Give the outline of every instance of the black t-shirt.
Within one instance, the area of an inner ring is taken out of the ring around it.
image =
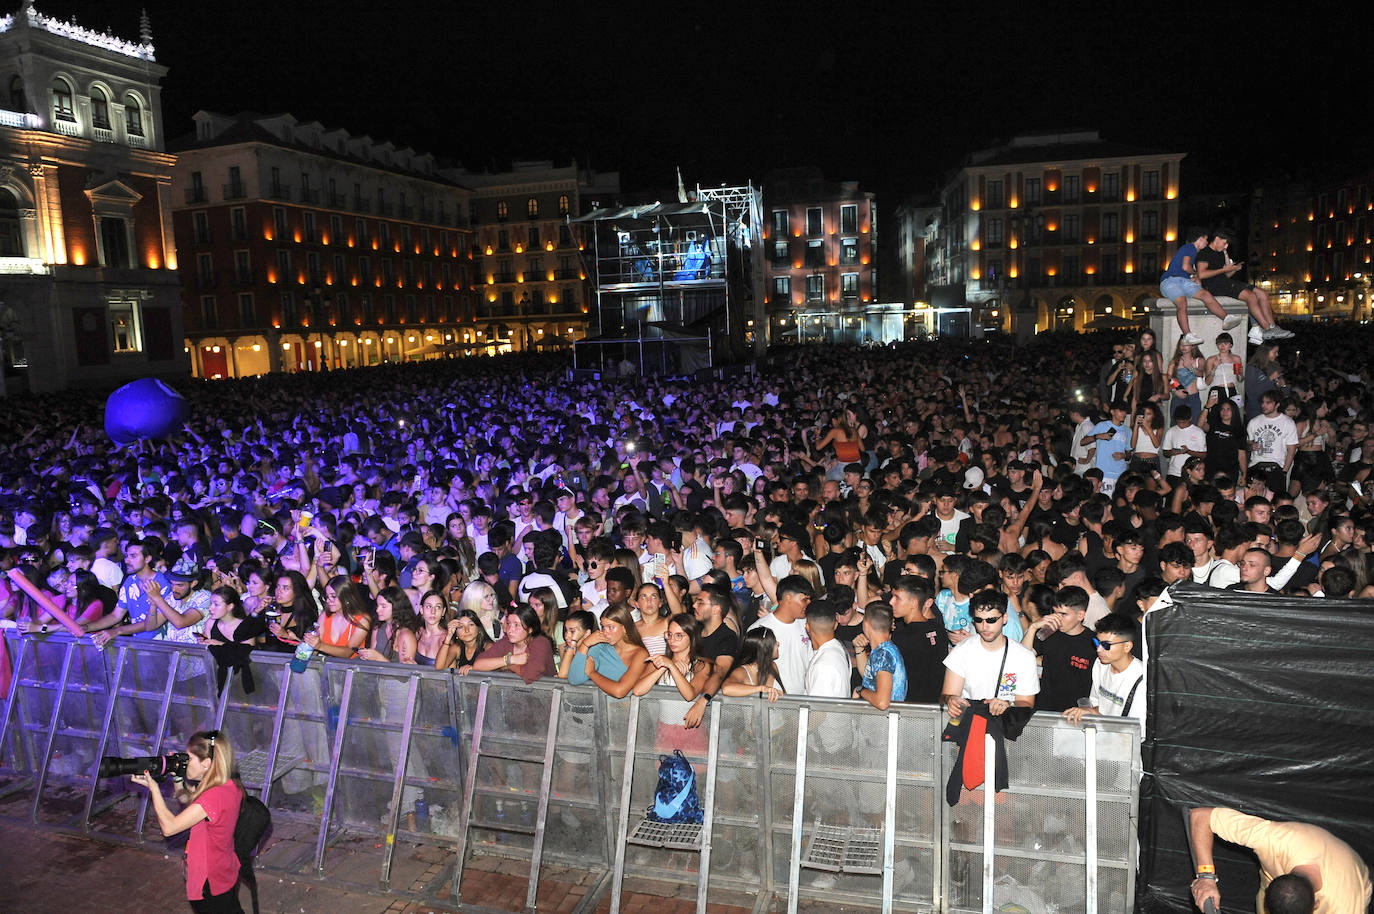
[[[942,621],[937,617],[932,619],[908,623],[898,619],[891,639],[903,658],[908,678],[906,702],[939,704],[945,673],[944,660],[950,650],[950,643]]]
[[[1206,290],[1215,294],[1229,294],[1248,287],[1245,283],[1225,274],[1219,274],[1203,279],[1202,284]],[[1212,270],[1224,268],[1226,264],[1226,252],[1213,250],[1210,246],[1204,246],[1197,254],[1195,262],[1199,270],[1205,269]]]
[[[1086,629],[1075,636],[1056,631],[1044,640],[1035,640],[1036,651],[1042,658],[1041,688],[1036,700],[1036,710],[1062,711],[1076,706],[1078,699],[1088,697],[1092,687],[1091,670],[1097,656],[1093,631]]]
[[[740,649],[740,640],[738,635],[727,625],[722,622],[710,636],[703,635],[700,640],[699,650],[702,657],[713,663],[719,656],[737,657]]]

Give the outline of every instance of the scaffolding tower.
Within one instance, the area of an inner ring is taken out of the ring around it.
[[[592,334],[574,344],[574,370],[611,376],[632,375],[683,376],[731,365],[750,358],[752,347],[763,345],[761,191],[750,185],[680,190],[678,202],[600,209],[570,220],[591,225],[596,289]]]

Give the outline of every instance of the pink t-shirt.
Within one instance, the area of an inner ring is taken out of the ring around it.
[[[211,895],[220,895],[232,889],[237,882],[240,865],[234,850],[234,834],[242,798],[239,787],[231,782],[213,787],[202,793],[194,802],[202,807],[207,818],[192,826],[186,849],[187,897],[192,901],[202,899],[205,882],[209,880]]]

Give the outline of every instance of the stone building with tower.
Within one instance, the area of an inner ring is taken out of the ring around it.
[[[188,371],[170,207],[174,157],[165,152],[159,88],[167,69],[156,62],[150,26],[145,16],[137,39],[125,39],[45,15],[27,1],[16,12],[0,17],[0,260],[0,361],[8,390],[50,391],[76,386],[111,386],[139,376],[184,376]]]

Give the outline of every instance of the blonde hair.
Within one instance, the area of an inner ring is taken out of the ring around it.
[[[493,587],[484,581],[473,581],[465,587],[460,597],[456,611],[458,615],[467,610],[480,614],[483,602],[489,593],[494,597],[496,593]],[[495,608],[499,615],[500,607]]]
[[[810,583],[814,591],[818,593],[824,590],[821,579],[822,573],[819,565],[808,559],[801,559],[791,565],[790,574],[800,575]]]
[[[230,782],[236,775],[234,753],[227,734],[222,731],[211,731],[198,731],[191,736],[187,744],[187,752],[198,759],[210,758],[211,762],[210,768],[197,787],[187,792],[183,802],[191,803],[208,789]]]

